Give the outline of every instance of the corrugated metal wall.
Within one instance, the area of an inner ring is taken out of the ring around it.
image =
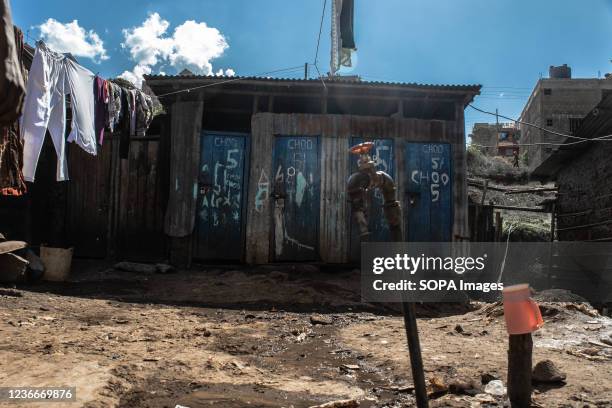
[[[349,162],[351,158],[348,152],[350,137],[377,138],[394,138],[396,150],[398,198],[406,209],[405,190],[405,164],[401,146],[403,141],[451,143],[453,171],[453,239],[467,239],[467,201],[465,171],[465,146],[463,122],[440,121],[336,115],[282,114],[260,113],[253,116],[252,121],[251,168],[249,188],[246,245],[246,260],[250,263],[267,263],[273,259],[271,250],[273,222],[272,214],[274,203],[270,193],[273,183],[272,154],[275,136],[318,136],[321,147],[320,159],[321,171],[321,194],[319,236],[320,259],[324,262],[343,263],[348,261],[350,238],[349,230],[350,212],[346,195],[346,184],[349,174]],[[457,107],[457,118],[463,118],[462,107]]]

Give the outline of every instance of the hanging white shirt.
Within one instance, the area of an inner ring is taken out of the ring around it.
[[[67,139],[68,142],[76,142],[84,151],[96,156],[97,150],[94,121],[94,99],[93,84],[95,76],[92,72],[70,59],[66,57],[65,62],[66,93],[70,93],[71,97],[72,113],[72,127]]]

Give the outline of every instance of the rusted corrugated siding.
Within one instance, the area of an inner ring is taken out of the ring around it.
[[[453,238],[467,237],[467,194],[465,174],[465,142],[462,119],[456,122],[340,115],[281,114],[260,113],[252,117],[252,146],[247,225],[247,261],[253,263],[265,263],[271,261],[270,250],[272,220],[271,213],[273,202],[270,198],[273,180],[271,164],[274,136],[278,135],[297,136],[320,136],[321,194],[320,219],[320,257],[323,262],[340,263],[348,261],[350,211],[346,198],[346,181],[349,175],[349,137],[354,136],[368,138],[393,138],[395,142],[395,155],[397,165],[398,198],[406,212],[404,164],[404,151],[402,141],[451,143],[453,153]],[[462,107],[457,106],[459,117],[463,117]]]

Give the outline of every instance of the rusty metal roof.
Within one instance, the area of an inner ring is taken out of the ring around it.
[[[301,78],[288,78],[272,77],[250,76],[227,76],[205,75],[145,75],[144,77],[147,82],[170,80],[195,80],[206,81],[217,80],[222,81],[235,80],[256,81],[278,83],[294,83],[315,84],[320,83],[322,79],[325,84],[341,84],[356,85],[370,87],[391,87],[408,88],[428,90],[461,91],[469,93],[479,93],[482,86],[477,84],[460,85],[450,84],[423,84],[412,82],[407,83],[401,82],[367,81],[353,77],[335,77],[311,78],[307,79]]]

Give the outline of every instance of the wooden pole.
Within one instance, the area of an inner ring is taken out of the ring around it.
[[[503,224],[501,214],[500,212],[495,212],[496,235],[495,240],[497,242],[501,242],[503,235]]]
[[[411,302],[405,302],[401,305],[403,306],[404,322],[410,357],[412,374],[414,383],[416,400],[418,408],[428,408],[428,400],[420,345],[416,316],[415,305]]]
[[[532,351],[533,345],[531,332],[527,334],[513,335],[509,335],[508,364],[508,395],[512,408],[529,408],[531,404],[532,380]]]
[[[481,206],[485,204],[485,200],[488,188],[489,181],[488,179],[484,181],[483,192],[482,190]]]

